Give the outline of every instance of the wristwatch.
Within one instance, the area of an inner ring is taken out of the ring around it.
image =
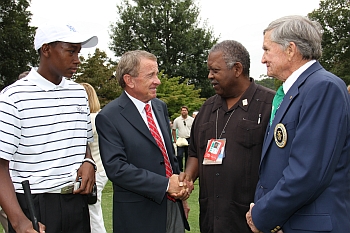
[[[82,160],[82,164],[85,162],[87,162],[93,165],[95,172],[97,171],[97,167],[95,161],[89,158],[85,158]]]

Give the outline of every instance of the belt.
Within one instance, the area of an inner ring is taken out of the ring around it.
[[[72,194],[74,190],[74,185],[72,184],[67,186],[66,186],[59,189],[53,190],[46,193],[49,193],[65,194]]]

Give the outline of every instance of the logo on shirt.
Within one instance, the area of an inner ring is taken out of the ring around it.
[[[76,106],[77,112],[82,113],[80,114],[84,113],[83,108],[81,106],[77,106],[77,108]]]

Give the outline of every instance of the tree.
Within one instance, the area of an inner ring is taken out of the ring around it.
[[[111,25],[111,36],[112,42],[109,48],[114,52],[117,57],[130,50],[134,50],[138,49],[145,50],[154,54],[158,57],[159,68],[171,77],[180,77],[179,83],[188,82],[195,85],[197,89],[201,89],[201,97],[208,97],[215,94],[207,78],[208,73],[206,63],[208,51],[217,41],[213,36],[213,30],[206,28],[207,24],[204,21],[204,28],[199,28],[198,24],[199,11],[198,7],[194,4],[194,0],[135,0],[131,4],[129,0],[124,0],[117,6],[119,18],[116,23]]]
[[[106,53],[97,48],[92,56],[89,54],[87,59],[80,57],[81,63],[76,74],[74,75],[73,79],[79,83],[86,82],[93,86],[99,98],[102,108],[108,103],[119,96],[123,90],[122,89],[113,74],[116,68],[116,65],[108,59]],[[179,116],[179,112],[182,105],[187,105],[190,111],[197,110],[203,103],[205,99],[199,97],[200,89],[195,90],[193,84],[187,84],[188,80],[180,84],[179,83],[180,77],[176,77],[170,78],[162,72],[157,75],[161,82],[157,89],[157,97],[167,103],[170,118],[172,119]]]
[[[340,77],[348,84],[350,84],[350,35],[350,0],[324,0],[320,2],[319,8],[308,14],[308,18],[318,21],[322,26],[324,31],[322,44],[323,48],[323,54],[320,60],[320,62],[326,69]]]
[[[188,80],[185,80],[183,83],[179,84],[180,77],[174,77],[170,78],[162,72],[158,75],[161,82],[157,89],[157,98],[163,100],[167,105],[170,119],[174,119],[180,115],[181,106],[186,106],[189,108],[189,112],[191,112],[199,109],[204,102],[206,98],[200,98],[200,89],[195,90],[194,84],[187,84]]]
[[[115,65],[107,57],[106,53],[96,48],[95,52],[91,57],[90,53],[85,61],[84,57],[80,57],[81,63],[77,71],[77,74],[73,77],[77,83],[86,82],[93,86],[99,98],[100,103],[102,107],[112,100],[119,96],[122,90],[118,83],[115,79],[113,75],[115,69]]]
[[[271,77],[265,76],[266,78],[259,80],[255,80],[256,83],[265,87],[269,88],[273,90],[276,90],[276,85],[274,84],[276,84],[275,80],[277,80]]]
[[[34,36],[35,32],[35,27],[28,26],[32,15],[27,9],[30,1],[26,0],[2,0],[0,4],[0,59],[0,89],[1,89],[17,80],[19,74],[30,69],[30,67],[38,64],[38,56],[33,47]]]

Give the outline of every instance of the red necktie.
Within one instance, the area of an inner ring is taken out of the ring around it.
[[[155,140],[162,153],[164,160],[165,167],[166,171],[166,176],[167,178],[171,177],[173,173],[169,159],[163,142],[159,132],[154,121],[152,114],[151,109],[149,104],[147,104],[146,103],[145,108],[147,119],[148,125],[151,133]],[[174,199],[168,195],[167,196],[169,200],[175,201],[175,199]]]

